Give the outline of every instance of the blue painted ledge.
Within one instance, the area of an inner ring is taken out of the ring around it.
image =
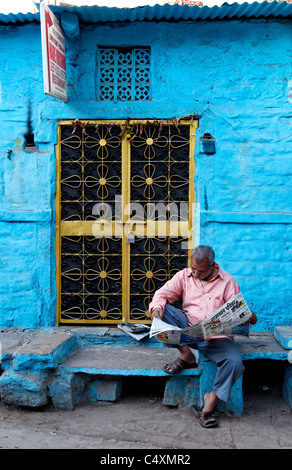
[[[292,213],[288,212],[273,212],[275,213],[267,212],[253,212],[213,211],[201,211],[200,215],[202,226],[211,223],[225,223],[248,224],[292,224]]]
[[[291,350],[292,348],[292,326],[278,326],[274,328],[274,335],[277,340],[282,347],[287,350]]]
[[[0,210],[0,221],[7,222],[50,222],[52,219],[52,210],[36,210],[30,209],[32,210]]]

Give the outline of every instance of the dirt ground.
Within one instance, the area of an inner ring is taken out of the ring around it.
[[[281,384],[278,377],[269,382],[263,383],[260,376],[257,381],[251,380],[245,388],[244,397],[245,409],[242,417],[233,417],[218,413],[218,428],[205,429],[200,426],[197,419],[186,407],[167,407],[162,404],[164,381],[155,379],[134,379],[130,381],[126,392],[120,400],[110,404],[93,402],[79,404],[71,411],[55,409],[49,405],[41,409],[34,410],[8,406],[0,401],[0,449],[121,449],[125,450],[146,449],[156,451],[160,449],[237,449],[292,449],[292,441],[291,410],[281,397]]]

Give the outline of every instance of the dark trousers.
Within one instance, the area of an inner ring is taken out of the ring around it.
[[[221,400],[226,401],[230,400],[231,389],[236,380],[241,376],[244,371],[244,367],[242,362],[242,358],[233,339],[227,337],[208,340],[199,340],[192,343],[188,344],[189,347],[198,350],[205,355],[211,360],[215,362],[217,369],[215,380],[213,386],[213,391]],[[182,328],[189,327],[186,315],[176,308],[168,304],[166,304],[162,320],[167,323]],[[164,345],[170,347],[165,342]]]

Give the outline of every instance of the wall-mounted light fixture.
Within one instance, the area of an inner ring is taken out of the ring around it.
[[[214,137],[209,133],[204,133],[204,135],[200,138],[202,153],[204,153],[208,155],[212,155],[216,153],[216,141]]]

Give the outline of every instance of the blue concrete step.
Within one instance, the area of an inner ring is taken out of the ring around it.
[[[60,365],[59,370],[74,373],[79,373],[79,372],[96,375],[105,375],[144,376],[171,376],[162,370],[165,364],[173,361],[178,357],[178,353],[176,349],[172,348],[151,347],[140,345],[125,346],[113,345],[101,345],[99,346],[90,346],[77,348],[71,356]],[[179,375],[198,375],[202,372],[200,368],[182,370]]]
[[[71,409],[78,403],[87,399],[94,401],[113,401],[120,397],[123,390],[123,385],[128,376],[166,377],[163,404],[174,405],[182,403],[188,406],[194,403],[203,404],[204,395],[212,386],[216,371],[215,364],[203,355],[196,352],[199,364],[197,368],[184,370],[174,376],[163,372],[163,366],[179,357],[176,348],[164,348],[159,341],[147,340],[142,343],[136,341],[116,328],[66,328],[33,330],[0,331],[0,341],[2,349],[2,357],[0,383],[0,395],[4,403],[35,407],[47,404],[50,397],[55,407]],[[291,352],[283,347],[272,332],[253,332],[249,338],[234,337],[244,360],[257,359],[272,359],[287,361],[283,387],[283,397],[292,409],[292,364],[288,357]],[[242,389],[242,377],[233,387],[231,402],[225,406],[239,416],[243,410]]]
[[[292,326],[278,326],[274,328],[274,335],[277,340],[281,346],[285,349],[291,350],[292,348]]]
[[[73,352],[77,344],[77,338],[71,331],[63,331],[53,328],[30,330],[16,328],[11,330],[8,329],[0,332],[0,351],[1,355],[0,362],[2,370],[10,368],[21,371],[29,370],[36,371],[54,369]]]
[[[241,353],[243,360],[260,359],[288,360],[288,351],[283,349],[283,348],[276,339],[272,331],[260,331],[258,332],[254,332],[250,334],[249,338],[239,336],[235,336],[235,341],[239,350]]]
[[[166,377],[163,401],[165,405],[175,406],[182,403],[188,406],[198,400],[199,392],[199,377],[203,371],[201,367],[183,370],[179,374],[171,375],[163,371],[163,366],[167,363],[174,361],[178,356],[177,350],[172,348],[151,347],[134,342],[132,345],[105,345],[85,346],[77,348],[71,356],[60,364],[49,385],[49,391],[54,407],[72,409],[76,404],[87,399],[94,401],[116,401],[122,394],[127,382],[127,378],[131,376],[142,377]]]

